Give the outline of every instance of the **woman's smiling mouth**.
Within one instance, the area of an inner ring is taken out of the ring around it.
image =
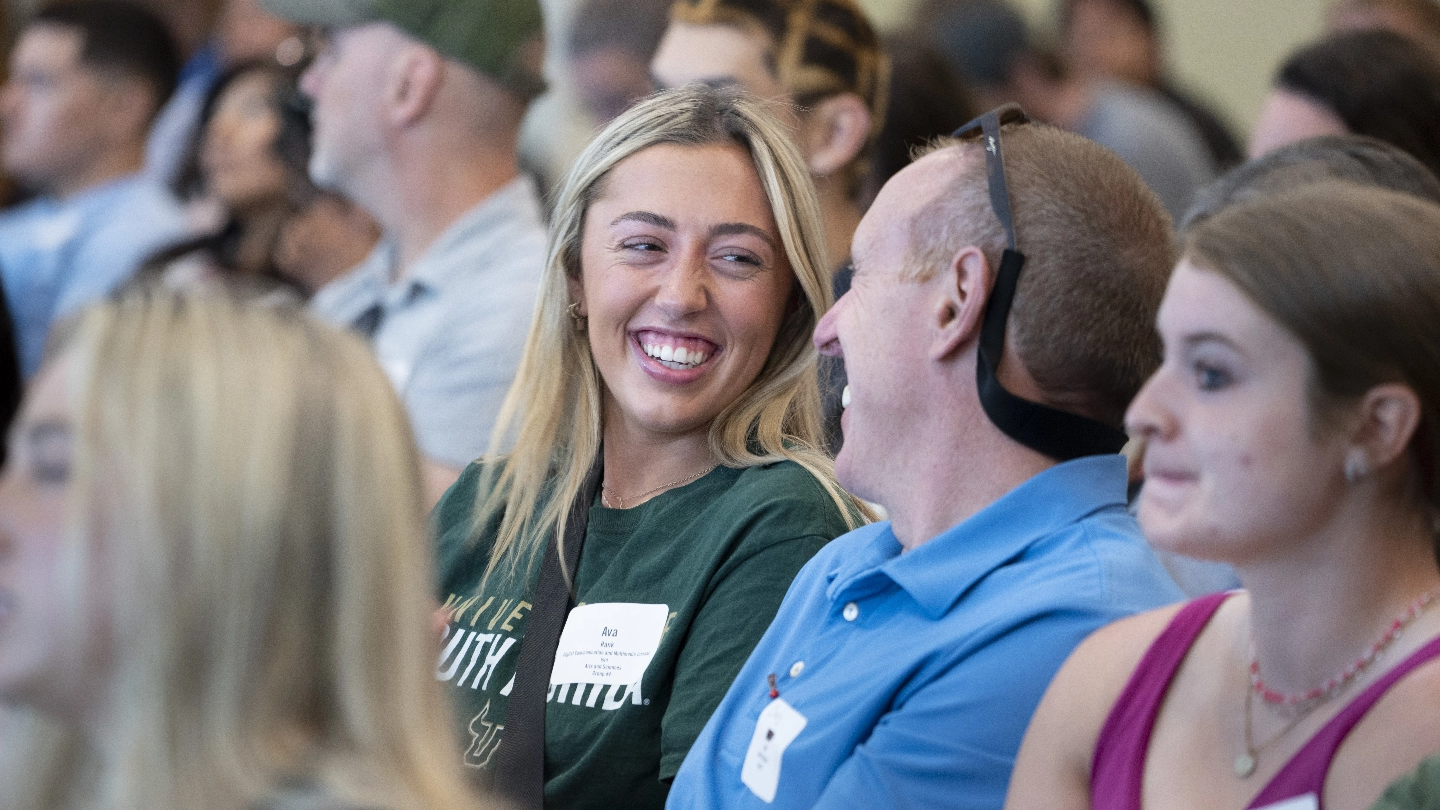
[[[632,333],[632,340],[645,356],[667,369],[674,371],[690,371],[698,369],[718,353],[720,349],[718,345],[706,339],[690,335],[683,335],[650,329],[642,329]]]

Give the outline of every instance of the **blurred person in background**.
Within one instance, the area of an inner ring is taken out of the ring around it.
[[[1231,205],[1325,180],[1338,180],[1401,191],[1440,204],[1440,178],[1416,158],[1399,147],[1372,137],[1353,135],[1327,135],[1307,139],[1286,145],[1231,170],[1202,191],[1178,226],[1182,233]]]
[[[1440,4],[1433,0],[1338,0],[1330,8],[1327,23],[1331,33],[1352,30],[1387,29],[1408,37],[1426,46],[1440,56]]]
[[[855,0],[676,0],[672,7],[671,22],[650,69],[657,86],[669,89],[696,81],[714,86],[737,85],[758,97],[783,105],[795,132],[795,139],[815,180],[825,224],[831,268],[844,265],[854,231],[862,215],[860,195],[876,135],[884,124],[889,65],[875,30]]]
[[[968,79],[988,106],[1017,101],[1038,120],[1075,132],[1112,150],[1140,174],[1162,200],[1173,218],[1180,217],[1196,192],[1216,174],[1203,138],[1185,115],[1152,89],[1113,81],[1093,80],[1071,69],[1055,52],[1036,44],[1024,18],[1014,7],[1000,0],[929,0],[919,19],[930,21],[926,30]]]
[[[840,490],[822,445],[814,350],[808,335],[831,301],[822,225],[808,171],[783,122],[746,94],[692,84],[648,98],[616,118],[581,154],[560,192],[542,294],[521,367],[489,455],[469,467],[435,510],[448,629],[436,673],[453,691],[465,736],[463,759],[519,809],[660,810],[683,758],[780,603],[795,574],[822,546],[860,521],[860,509]],[[585,654],[614,642],[625,657],[604,662]],[[497,439],[513,432],[518,438],[508,454]]]
[[[152,119],[175,86],[178,60],[170,37],[159,19],[135,5],[117,0],[90,0],[47,5],[25,26],[11,56],[10,77],[0,94],[0,118],[3,122],[3,163],[10,173],[39,196],[0,215],[0,272],[15,321],[22,371],[27,378],[37,370],[51,323],[118,287],[155,249],[178,240],[188,231],[179,204],[164,186],[142,173],[145,141]]]
[[[385,234],[380,244],[361,264],[315,293],[309,305],[320,316],[366,335],[408,409],[426,464],[427,489],[433,502],[485,448],[519,364],[543,268],[546,235],[538,189],[517,167],[517,134],[529,103],[545,89],[541,71],[544,49],[543,17],[537,0],[265,0],[274,13],[295,21],[329,27],[320,53],[302,77],[302,91],[312,99],[313,144],[309,175],[318,186],[342,194],[372,215]]]
[[[233,68],[253,61],[275,61],[283,67],[297,67],[306,54],[305,36],[299,27],[266,13],[255,0],[194,0],[146,0],[152,5],[165,10],[165,17],[182,48],[185,60],[175,93],[158,115],[147,144],[146,166],[149,173],[166,184],[178,183],[192,144],[204,117],[206,103],[218,82]]]
[[[340,195],[324,189],[312,188],[306,197],[295,201],[293,211],[282,223],[272,258],[278,271],[301,289],[304,295],[309,296],[345,275],[371,252],[381,237],[379,227],[366,211]]]
[[[584,0],[571,18],[567,53],[570,76],[582,106],[596,124],[603,126],[638,100],[654,91],[649,66],[669,22],[669,9],[673,0]]]
[[[671,9],[671,22],[650,69],[657,87],[672,88],[695,81],[714,86],[734,85],[780,106],[814,179],[821,204],[836,298],[848,290],[850,277],[847,259],[850,243],[863,211],[867,177],[876,141],[886,119],[889,64],[876,31],[855,0],[676,0]],[[819,363],[828,445],[834,451],[843,439],[839,426],[840,396],[845,384],[843,365],[824,357]]]
[[[0,480],[0,703],[49,722],[72,740],[66,761],[43,761],[51,742],[22,717],[0,719],[0,771],[0,807],[33,810],[39,799],[15,795],[30,783],[59,807],[116,810],[479,810],[454,756],[446,699],[433,673],[432,575],[418,462],[402,407],[362,341],[285,307],[245,307],[232,297],[152,290],[89,309],[57,343],[31,389],[14,432],[17,446]]]
[[[862,204],[866,209],[887,181],[912,161],[914,154],[935,139],[946,136],[982,112],[977,99],[966,82],[928,38],[911,33],[903,33],[885,40],[884,46],[891,64],[887,107],[881,129],[877,135],[861,194]],[[837,288],[837,296],[845,293],[845,289]]]
[[[890,58],[890,87],[886,109],[860,195],[861,203],[867,209],[886,183],[914,160],[914,154],[936,138],[945,137],[982,112],[977,98],[946,57],[928,38],[907,33],[887,38],[884,47]],[[837,297],[850,289],[850,275],[847,271],[844,285],[835,287]]]
[[[308,175],[311,134],[308,104],[297,88],[298,72],[270,60],[242,64],[231,70],[213,90],[206,104],[200,132],[180,182],[190,199],[217,205],[221,224],[210,233],[168,249],[151,259],[142,275],[154,277],[169,285],[203,284],[223,280],[242,282],[255,293],[280,292],[307,296],[322,278],[327,281],[359,263],[373,249],[380,236],[373,222],[331,245],[334,255],[301,257],[292,250],[286,264],[279,257],[283,235],[307,226],[290,224],[294,217],[306,222],[332,206],[330,193],[315,188]]]
[[[1161,33],[1155,10],[1150,0],[1062,0],[1059,9],[1060,35],[1065,58],[1076,71],[1088,78],[1123,82],[1155,90],[1185,115],[1203,139],[1215,168],[1222,171],[1239,164],[1245,157],[1244,151],[1229,127],[1211,107],[1177,85],[1168,74]]]
[[[1281,66],[1252,133],[1250,155],[1260,156],[1284,145],[1320,135],[1358,134],[1374,137],[1404,149],[1435,173],[1440,173],[1440,57],[1419,44],[1389,30],[1363,30],[1337,34],[1295,52]]]

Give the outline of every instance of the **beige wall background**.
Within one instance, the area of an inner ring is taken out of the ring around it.
[[[1171,72],[1184,85],[1208,99],[1224,113],[1242,136],[1246,134],[1258,113],[1274,70],[1293,49],[1321,34],[1330,0],[1152,0],[1164,29]],[[900,24],[910,12],[915,0],[860,0],[879,27],[888,29]],[[1055,0],[1012,0],[1043,33],[1053,32]]]

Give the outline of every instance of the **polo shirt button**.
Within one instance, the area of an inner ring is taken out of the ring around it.
[[[859,617],[859,610],[858,605],[854,602],[849,602],[844,607],[842,613],[843,618],[848,622],[853,622]]]
[[[805,665],[803,661],[796,661],[789,670],[790,677],[794,678],[801,675],[804,669]]]

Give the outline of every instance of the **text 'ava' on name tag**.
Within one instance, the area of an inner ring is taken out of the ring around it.
[[[1319,810],[1319,802],[1316,794],[1310,793],[1265,806],[1257,810]]]
[[[560,638],[551,675],[551,684],[585,683],[600,684],[631,684],[639,681],[658,648],[668,615],[668,604],[598,603],[574,608],[570,612]]]
[[[808,722],[806,718],[781,698],[772,699],[761,713],[742,767],[741,780],[756,796],[766,803],[773,803],[780,778],[781,763],[784,751],[796,738]]]

